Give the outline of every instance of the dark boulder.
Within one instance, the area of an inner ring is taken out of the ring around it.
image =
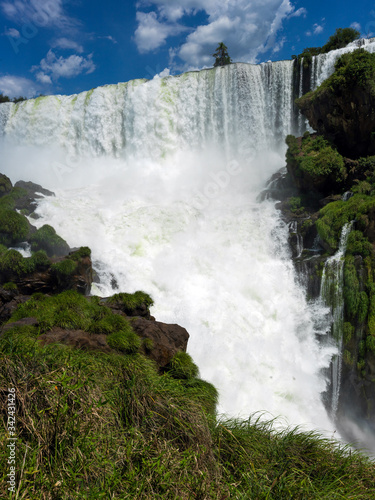
[[[139,317],[129,318],[133,330],[143,339],[150,339],[152,347],[150,348],[146,354],[157,363],[159,367],[163,368],[168,364],[176,353],[180,351],[186,352],[189,335],[186,329],[176,324],[167,324],[156,321],[152,321]]]

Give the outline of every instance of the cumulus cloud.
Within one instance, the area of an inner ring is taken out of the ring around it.
[[[39,65],[32,67],[31,71],[36,72],[36,76],[39,81],[45,83],[50,83],[54,80],[55,81],[62,77],[65,78],[71,78],[83,73],[87,74],[92,73],[95,69],[95,65],[92,60],[92,53],[87,58],[75,54],[65,58],[61,56],[57,57],[55,53],[50,49],[46,57],[42,59]]]
[[[136,17],[138,24],[134,37],[138,50],[142,53],[154,50],[165,44],[168,37],[179,33],[185,29],[185,28],[175,23],[164,22],[160,22],[157,17],[157,13],[153,12],[145,13],[141,12],[137,12]]]
[[[39,92],[34,82],[26,78],[9,75],[0,77],[0,92],[10,97],[10,98],[22,96],[27,97],[31,97],[35,96]]]
[[[183,44],[172,53],[172,60],[177,56],[184,61],[184,66],[178,69],[196,68],[213,65],[212,54],[218,43],[222,41],[227,45],[232,59],[247,62],[257,62],[260,55],[269,50],[276,51],[280,49],[285,40],[275,40],[284,20],[293,17],[305,16],[307,11],[303,8],[296,10],[289,0],[257,0],[250,2],[246,0],[228,0],[220,2],[216,0],[138,0],[137,9],[145,8],[154,9],[146,13],[138,11],[137,15],[138,27],[135,34],[135,41],[140,52],[145,52],[156,49],[165,43],[167,38],[180,32],[184,16],[191,16],[202,10],[207,16],[207,23],[190,30]]]
[[[52,80],[50,76],[45,74],[41,71],[36,73],[36,78],[40,83],[50,85],[52,84]]]
[[[79,44],[73,40],[67,39],[69,38],[61,37],[63,38],[59,38],[52,43],[52,47],[55,48],[66,49],[70,49],[75,51],[79,53],[83,53],[83,47]]]

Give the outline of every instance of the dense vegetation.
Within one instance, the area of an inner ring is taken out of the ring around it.
[[[286,144],[288,145],[287,156],[287,161],[296,184],[302,191],[310,191],[314,189],[324,193],[332,189],[332,185],[342,185],[346,178],[347,174],[343,158],[330,143],[321,136],[311,135],[307,132],[302,139],[297,140],[294,136],[288,135],[286,139]]]
[[[304,66],[307,67],[311,64],[312,57],[321,54],[328,53],[329,51],[339,49],[344,47],[355,40],[360,38],[360,33],[356,29],[350,28],[338,28],[333,35],[331,35],[329,39],[325,45],[321,47],[313,47],[305,48],[301,54],[292,56],[292,59],[297,59],[299,63],[303,57],[304,60]]]
[[[337,97],[341,96],[343,92],[352,92],[354,88],[360,89],[374,97],[375,97],[375,54],[362,49],[358,49],[352,52],[344,54],[336,61],[334,73],[321,84],[319,88],[306,94],[297,100],[299,107],[303,109],[309,101],[317,99],[324,93],[329,93],[331,98]]]
[[[12,99],[7,96],[0,93],[0,103],[8,102],[12,102],[15,103],[20,102],[24,100],[26,100],[26,98],[21,96],[19,97],[15,97]]]
[[[337,252],[343,227],[349,223],[351,227],[344,259],[343,293],[344,303],[344,321],[341,333],[343,340],[342,401],[348,398],[348,409],[373,428],[375,420],[374,404],[375,384],[374,380],[375,352],[375,160],[373,153],[375,121],[375,54],[359,49],[343,55],[336,61],[334,73],[316,90],[308,93],[296,101],[298,105],[318,134],[306,134],[300,139],[289,135],[286,142],[288,146],[287,156],[288,172],[300,192],[284,204],[297,217],[305,217],[300,232],[304,236],[310,231],[311,238],[318,234],[320,243],[328,255]],[[309,194],[309,201],[315,197],[316,203],[310,210],[301,209],[305,197]],[[340,285],[332,281],[332,288]],[[317,272],[321,274],[321,267],[317,266]],[[296,200],[301,200],[297,207]]]

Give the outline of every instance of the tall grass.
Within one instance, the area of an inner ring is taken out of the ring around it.
[[[115,499],[217,499],[375,499],[375,464],[357,452],[353,452],[313,433],[303,433],[294,428],[276,432],[271,423],[254,416],[248,420],[219,420],[215,414],[216,392],[213,387],[197,378],[173,378],[173,372],[160,375],[155,365],[141,354],[117,355],[82,351],[56,344],[43,347],[38,343],[36,331],[20,329],[0,337],[0,412],[3,425],[0,430],[0,497],[36,500]],[[11,496],[7,490],[8,450],[6,446],[7,389],[15,387],[17,404],[17,481],[18,494]]]

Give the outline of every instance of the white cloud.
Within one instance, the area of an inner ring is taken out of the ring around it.
[[[141,0],[136,3],[137,8],[146,7],[153,5],[157,6],[157,9],[161,17],[167,19],[168,21],[175,22],[182,18],[184,14],[190,15],[202,10],[207,12],[214,10],[217,5],[217,0]],[[222,2],[223,4],[228,3],[228,0]]]
[[[147,13],[137,12],[136,18],[139,23],[134,36],[139,52],[143,53],[154,50],[165,44],[166,40],[169,36],[175,35],[186,29],[185,28],[175,23],[171,24],[167,22],[160,22],[157,18],[157,14],[154,12]]]
[[[38,92],[34,82],[26,78],[8,75],[0,77],[0,92],[10,97],[10,98],[22,96],[25,97],[31,97],[35,96]]]
[[[6,29],[4,33],[5,35],[14,38],[20,38],[21,34],[20,33],[17,29],[13,28],[8,28],[10,29]]]
[[[361,27],[360,23],[356,22],[353,22],[350,26],[350,27],[359,31],[360,33],[361,31]]]
[[[316,23],[315,23],[312,28],[312,29],[307,31],[305,34],[310,37],[310,36],[317,35],[323,32],[324,31],[324,27],[323,26]],[[321,20],[324,21],[324,20],[325,19]]]
[[[45,83],[49,83],[53,80],[57,80],[62,77],[65,78],[71,78],[83,73],[88,74],[93,72],[96,67],[92,60],[92,53],[86,58],[82,56],[72,55],[66,58],[61,56],[57,57],[55,53],[50,49],[46,57],[42,59],[39,66],[33,66],[31,70],[37,72],[37,77],[40,82],[43,78]]]
[[[196,68],[213,65],[212,55],[218,43],[223,41],[228,47],[228,52],[234,61],[257,62],[260,54],[270,50],[279,51],[284,41],[276,41],[277,35],[282,26],[284,19],[306,15],[306,9],[301,8],[296,11],[289,0],[255,0],[251,2],[247,0],[200,0],[140,0],[137,4],[137,8],[148,7],[154,7],[152,11],[147,13],[137,12],[138,27],[136,31],[135,38],[139,52],[145,52],[158,48],[165,43],[168,37],[181,31],[181,20],[184,15],[192,15],[199,11],[204,11],[208,18],[207,24],[201,25],[190,31],[183,44],[172,53],[172,61],[177,54],[184,62],[184,66],[177,69]]]
[[[302,7],[297,10],[293,12],[288,16],[291,17],[299,17],[301,16],[306,17],[307,13],[307,10],[303,7]]]
[[[316,24],[314,24],[313,29],[313,34],[318,35],[316,34],[320,34],[324,30],[323,26]]]
[[[63,38],[59,38],[52,43],[52,47],[55,48],[66,49],[70,49],[75,51],[79,53],[83,53],[83,47],[79,44],[73,40],[67,39],[69,38],[61,37]]]
[[[37,80],[43,84],[51,85],[52,84],[52,80],[50,76],[43,73],[43,72],[39,72],[35,74]]]
[[[19,24],[31,23],[35,26],[47,27],[56,26],[60,28],[70,26],[77,24],[77,21],[70,18],[64,13],[63,4],[63,0],[18,0],[14,1],[4,0],[0,2],[1,8],[5,16],[10,19]]]

